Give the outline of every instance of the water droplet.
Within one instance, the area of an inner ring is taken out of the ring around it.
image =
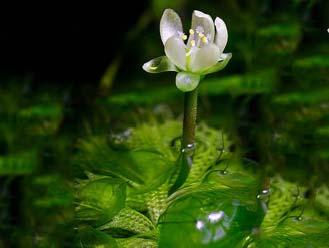
[[[268,189],[263,189],[257,196],[257,198],[261,200],[266,201],[268,200],[270,194],[270,190]]]
[[[189,156],[193,156],[195,149],[195,145],[194,143],[192,144],[187,144],[187,146],[183,148],[182,148],[181,152],[185,154],[185,155],[191,157]]]
[[[302,221],[303,220],[302,216],[300,216],[295,219],[298,221]]]

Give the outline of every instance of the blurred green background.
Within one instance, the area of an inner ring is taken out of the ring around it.
[[[72,184],[79,173],[72,161],[79,140],[91,134],[108,135],[146,121],[161,121],[174,118],[181,118],[183,94],[175,88],[173,73],[151,75],[144,72],[141,67],[143,63],[164,53],[159,33],[159,22],[164,8],[173,8],[181,15],[185,30],[189,29],[191,12],[195,9],[208,13],[214,18],[219,15],[225,22],[229,33],[229,40],[225,52],[230,52],[234,55],[225,70],[205,78],[200,85],[200,100],[198,121],[226,131],[234,143],[232,151],[250,163],[254,170],[270,176],[279,174],[286,180],[308,187],[310,195],[315,195],[319,186],[327,188],[329,168],[329,35],[329,2],[324,0],[224,0],[220,1],[154,0],[150,1],[139,1],[128,8],[129,3],[121,3],[117,7],[87,6],[64,13],[60,6],[52,14],[48,10],[37,16],[29,12],[14,12],[23,19],[15,20],[15,16],[2,23],[1,51],[3,52],[0,81],[0,247],[70,247],[74,232],[72,222],[74,218]],[[328,211],[328,195],[322,201]]]

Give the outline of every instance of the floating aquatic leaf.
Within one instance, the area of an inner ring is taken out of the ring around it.
[[[263,210],[257,204],[256,196],[254,196],[254,200],[246,202],[240,198],[241,194],[240,190],[222,189],[209,190],[210,186],[208,186],[208,189],[201,192],[192,193],[185,196],[174,201],[160,219],[159,224],[160,235],[159,240],[159,247],[187,247],[191,248],[196,247],[239,247],[245,237],[251,233],[253,229],[259,226],[263,216]]]

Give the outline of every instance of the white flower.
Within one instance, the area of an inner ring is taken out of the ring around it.
[[[214,21],[210,16],[200,11],[194,10],[192,17],[192,26],[189,32],[189,38],[183,31],[181,19],[175,11],[167,8],[164,12],[160,22],[160,31],[161,39],[164,45],[166,56],[162,56],[154,59],[144,64],[143,69],[148,72],[153,73],[157,73],[167,71],[174,71],[178,72],[176,79],[176,86],[181,90],[185,92],[194,90],[198,86],[201,76],[218,71],[224,68],[232,56],[231,53],[223,53],[225,47],[227,43],[228,37],[227,29],[223,20],[218,17]]]

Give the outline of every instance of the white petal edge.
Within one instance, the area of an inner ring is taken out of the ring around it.
[[[208,69],[203,73],[204,75],[216,72],[221,70],[224,69],[232,57],[232,53],[222,53],[220,57],[220,61],[217,62],[217,64]]]
[[[188,92],[194,90],[198,85],[200,81],[200,75],[190,73],[186,72],[178,72],[176,76],[176,87],[180,90],[184,92]]]
[[[173,36],[166,41],[165,46],[165,53],[169,60],[180,69],[182,70],[186,70],[186,46],[182,39],[181,39],[177,37]]]
[[[191,54],[191,57],[189,65],[189,70],[192,72],[197,73],[201,73],[205,70],[213,66],[219,61],[220,57],[220,52],[218,47],[214,44],[210,44],[208,45],[203,47],[199,49],[198,48],[194,50]]]
[[[145,63],[142,68],[147,72],[152,73],[157,73],[169,71],[178,71],[177,67],[172,63],[170,61],[166,56],[162,56],[153,59]]]
[[[204,33],[205,35],[209,35],[208,40],[208,42],[213,43],[215,34],[214,22],[210,15],[209,15],[197,10],[194,10],[192,16],[192,20],[191,27],[193,30],[197,30],[195,29],[200,26],[204,29]],[[190,44],[191,38],[191,37],[190,37],[189,42]]]
[[[228,39],[228,33],[226,25],[224,21],[218,17],[217,16],[215,20],[216,32],[215,43],[218,47],[221,53],[223,52],[226,46]]]
[[[180,32],[181,34],[183,31],[182,24],[181,20],[179,16],[174,10],[170,9],[166,9],[163,14],[160,23],[160,33],[161,39],[164,45],[169,38],[175,35],[178,36]]]

